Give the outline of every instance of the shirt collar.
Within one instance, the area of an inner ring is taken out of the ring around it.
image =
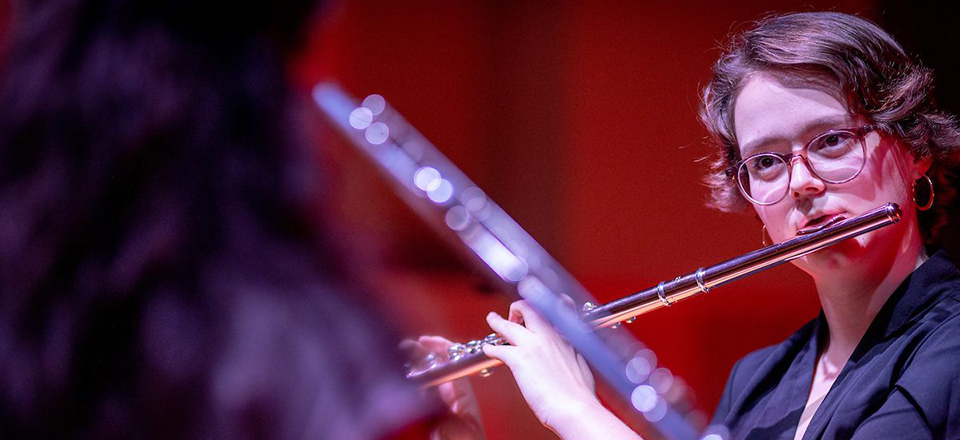
[[[906,278],[891,295],[874,319],[851,358],[856,359],[863,355],[873,344],[889,337],[905,324],[915,317],[937,300],[948,287],[960,282],[960,272],[944,249],[936,252]]]

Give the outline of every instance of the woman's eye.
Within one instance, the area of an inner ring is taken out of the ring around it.
[[[844,133],[832,133],[824,136],[820,138],[810,146],[809,153],[833,157],[845,154],[855,143],[855,136]]]
[[[767,155],[763,156],[757,157],[749,161],[749,165],[750,173],[753,178],[766,181],[776,179],[780,173],[782,173],[784,169],[784,163],[779,157],[771,155]]]

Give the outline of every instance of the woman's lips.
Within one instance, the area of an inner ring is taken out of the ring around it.
[[[815,218],[808,222],[806,226],[798,231],[795,235],[804,235],[819,231],[845,219],[845,217],[841,214],[835,214],[831,215],[826,215]]]

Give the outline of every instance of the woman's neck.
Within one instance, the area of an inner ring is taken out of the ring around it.
[[[827,276],[815,277],[815,282],[825,318],[829,327],[828,335],[829,341],[824,355],[842,363],[845,363],[876,316],[889,297],[906,278],[927,259],[919,234],[908,234],[905,246],[890,250],[886,258],[872,258],[874,264],[852,265],[844,270],[835,272]]]

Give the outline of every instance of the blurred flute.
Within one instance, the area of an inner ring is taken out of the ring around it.
[[[839,242],[900,221],[901,211],[897,204],[890,203],[856,217],[826,223],[813,230],[806,230],[793,239],[771,245],[712,266],[698,269],[692,273],[662,282],[652,287],[599,306],[588,303],[584,304],[582,319],[594,327],[614,326],[625,321],[629,323],[637,316],[663,307],[667,307],[678,301],[706,292],[715,287],[801,257]],[[487,344],[498,345],[505,344],[504,338],[496,334],[492,334],[483,339],[455,345],[449,350],[450,360],[442,364],[429,365],[419,371],[411,372],[408,377],[428,387],[477,373],[483,373],[502,362],[486,357],[482,352],[482,346]]]

